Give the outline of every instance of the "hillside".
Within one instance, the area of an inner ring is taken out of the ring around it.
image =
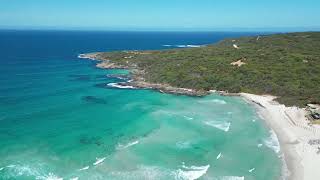
[[[271,94],[279,97],[278,101],[287,105],[292,105],[305,106],[306,103],[320,103],[320,32],[310,32],[306,33],[299,33],[279,34],[255,37],[245,37],[234,39],[226,39],[218,43],[198,48],[175,49],[155,51],[129,51],[98,53],[95,57],[102,60],[108,60],[116,65],[121,67],[139,70],[139,75],[143,77],[146,82],[168,84],[175,87],[187,88],[199,90],[208,90],[212,89],[233,92],[244,92],[256,94]]]

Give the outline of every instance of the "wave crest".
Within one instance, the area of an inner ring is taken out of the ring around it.
[[[162,45],[165,47],[171,47],[186,48],[196,48],[203,47],[203,45],[194,45],[188,44],[186,45]]]
[[[231,123],[229,122],[225,122],[211,121],[207,121],[203,123],[207,124],[206,125],[217,128],[217,129],[224,130],[222,131],[228,132],[230,129]]]
[[[277,137],[274,131],[272,130],[270,130],[270,135],[268,139],[264,140],[264,144],[275,152],[278,153],[280,153],[280,145]]]
[[[131,147],[129,146],[133,146],[139,143],[139,142],[137,139],[136,141],[130,142],[129,143],[124,145],[122,144],[117,144],[119,145],[115,148],[118,150],[122,150]]]
[[[126,89],[136,89],[136,87],[131,86],[127,85],[123,85],[118,83],[108,83],[107,86],[115,88]]]
[[[190,180],[194,180],[199,178],[203,176],[207,171],[210,167],[210,165],[202,166],[192,166],[188,167],[184,165],[183,164],[182,169],[177,170],[175,177],[177,179]]]

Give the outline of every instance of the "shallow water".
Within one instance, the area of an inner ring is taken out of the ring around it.
[[[278,144],[259,118],[252,107],[241,99],[236,97],[222,97],[214,94],[203,98],[170,95],[148,90],[121,89],[107,85],[125,80],[114,78],[111,74],[128,73],[121,70],[102,70],[95,68],[95,62],[76,58],[79,53],[107,50],[138,49],[159,49],[169,47],[164,45],[192,45],[207,44],[226,37],[234,37],[248,34],[238,33],[158,33],[68,32],[0,31],[1,64],[0,69],[0,179],[70,179],[74,178],[85,179],[227,179],[265,180],[276,179],[280,176],[281,163],[277,153]]]

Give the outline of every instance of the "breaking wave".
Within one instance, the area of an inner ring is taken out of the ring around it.
[[[16,165],[9,165],[0,169],[3,170],[4,168],[8,169],[7,170],[5,177],[4,175],[5,179],[13,179],[20,178],[25,176],[30,177],[32,177],[37,180],[62,180],[64,179],[60,177],[51,172],[49,173],[45,172],[42,167],[34,167],[27,165],[23,165],[20,164]]]
[[[192,166],[188,167],[184,165],[182,165],[182,167],[176,170],[174,169],[168,169],[155,166],[141,166],[136,169],[137,170],[127,171],[118,171],[110,172],[111,177],[108,178],[113,179],[113,178],[117,179],[121,179],[125,180],[130,179],[130,180],[151,179],[165,179],[186,180],[194,180],[199,178],[206,174],[207,170],[209,169],[210,165],[202,166]]]
[[[96,60],[96,59],[86,56],[86,54],[79,54],[77,57],[81,59],[85,59]]]
[[[216,158],[217,160],[221,158],[222,154],[223,153],[219,153],[217,157]]]
[[[207,170],[209,169],[210,165],[202,166],[192,166],[188,167],[184,165],[183,164],[182,169],[178,169],[176,172],[175,177],[177,179],[190,180],[194,180],[199,178],[206,174]]]
[[[270,135],[268,139],[264,140],[264,144],[275,152],[278,153],[280,153],[280,145],[277,137],[274,131],[270,130]]]
[[[131,146],[133,146],[139,143],[139,142],[137,139],[136,141],[130,142],[129,143],[124,145],[122,144],[117,144],[119,145],[115,148],[118,150],[122,150],[127,148]]]
[[[166,169],[154,166],[141,166],[136,169],[137,170],[127,171],[116,171],[110,172],[110,176],[112,176],[108,178],[110,179],[132,180],[151,179],[167,179],[171,177],[172,177],[171,173],[172,172]]]
[[[40,176],[36,177],[36,180],[63,180],[63,178],[57,176],[52,173],[48,173],[50,174],[44,176]]]
[[[211,99],[209,100],[202,100],[199,102],[204,103],[208,103],[221,104],[222,105],[227,104],[227,102],[223,100],[219,99]]]
[[[117,83],[108,83],[107,86],[116,88],[125,89],[136,89],[136,88],[132,86],[124,85]]]
[[[193,120],[195,118],[187,116],[182,116],[188,120]]]
[[[92,164],[95,165],[95,166],[100,164],[103,163],[106,158],[107,157],[102,157],[104,158],[97,158],[95,163]]]
[[[217,129],[224,130],[222,131],[228,132],[230,129],[231,123],[229,122],[225,122],[211,121],[207,121],[203,123],[207,124],[206,125],[217,128]]]
[[[171,47],[186,48],[197,48],[205,46],[203,45],[162,45],[165,47]]]
[[[226,101],[218,99],[214,99],[211,101],[217,104],[227,104]]]
[[[254,168],[251,169],[247,171],[250,172],[250,173],[254,171],[256,169]]]
[[[88,170],[89,168],[89,166],[85,166],[87,167],[84,167],[78,170],[81,171]]]

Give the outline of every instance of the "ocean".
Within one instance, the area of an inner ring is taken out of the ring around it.
[[[0,34],[0,158],[0,179],[29,180],[58,180],[107,179],[124,180],[128,179],[147,180],[190,180],[194,179],[213,180],[274,180],[280,178],[282,165],[279,155],[279,145],[275,136],[258,116],[254,108],[239,97],[224,97],[214,94],[202,98],[164,94],[153,90],[123,89],[110,86],[110,83],[122,82],[128,79],[114,77],[115,74],[129,74],[124,70],[103,70],[95,67],[97,62],[78,58],[78,54],[90,52],[124,50],[142,50],[191,47],[208,44],[227,38],[260,34],[254,33],[209,32],[140,32],[26,31],[2,30]]]

